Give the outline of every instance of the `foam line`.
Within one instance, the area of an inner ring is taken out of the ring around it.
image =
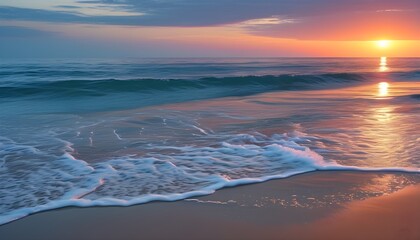
[[[64,200],[54,201],[47,204],[29,208],[20,209],[0,216],[0,225],[6,224],[34,213],[66,207],[84,207],[107,206],[129,206],[147,203],[157,201],[175,201],[212,194],[212,193],[223,188],[265,182],[270,180],[287,178],[297,175],[318,171],[352,171],[375,172],[392,172],[415,173],[420,173],[420,169],[400,168],[364,168],[348,166],[322,166],[317,169],[306,171],[297,171],[286,174],[282,174],[262,177],[260,178],[246,178],[234,180],[227,180],[225,179],[218,183],[202,189],[195,191],[165,195],[151,194],[130,200],[124,200],[112,198],[105,198],[97,200],[90,200],[73,198],[68,200]],[[83,196],[93,191],[103,183],[99,182],[95,188],[89,189],[81,189],[75,191],[75,195]]]
[[[165,154],[171,150],[175,150],[173,154],[165,155],[157,153],[155,157],[139,158],[130,155],[93,164],[77,159],[67,152],[52,162],[51,155],[31,146],[19,145],[7,139],[0,139],[3,143],[3,154],[7,155],[9,150],[19,155],[23,158],[40,158],[36,161],[21,162],[17,164],[37,164],[33,167],[28,165],[28,175],[31,176],[29,184],[34,184],[34,189],[40,186],[49,190],[62,193],[55,199],[43,204],[38,205],[38,199],[30,192],[25,192],[24,197],[20,193],[14,198],[11,192],[6,192],[2,197],[3,211],[0,217],[0,224],[4,224],[34,213],[54,209],[71,206],[80,207],[103,206],[128,206],[155,201],[175,201],[188,198],[211,194],[222,188],[262,182],[274,179],[280,179],[316,171],[355,171],[420,173],[420,169],[412,168],[386,167],[382,168],[347,166],[340,165],[334,162],[325,161],[322,156],[308,148],[296,143],[313,137],[297,132],[292,134],[274,135],[270,137],[260,134],[240,134],[231,136],[227,141],[221,142],[218,146],[210,147],[185,146],[181,147],[170,146],[161,148]],[[18,202],[25,203],[29,202],[37,205],[15,209],[6,208]],[[164,193],[157,194],[141,191],[142,187],[152,186]],[[3,177],[7,179],[8,174],[5,168],[0,168]],[[4,189],[12,189],[18,186],[10,182]],[[63,142],[65,149],[71,150],[71,143]],[[172,184],[175,178],[178,184]],[[48,185],[53,181],[55,185]],[[59,183],[58,189],[54,186]],[[15,191],[20,192],[18,187]]]

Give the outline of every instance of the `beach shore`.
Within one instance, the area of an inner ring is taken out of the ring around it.
[[[6,240],[33,239],[166,239],[382,239],[420,239],[420,174],[382,172],[320,171],[267,182],[223,189],[211,195],[173,202],[157,202],[127,207],[64,208],[40,213],[0,226],[0,238]]]

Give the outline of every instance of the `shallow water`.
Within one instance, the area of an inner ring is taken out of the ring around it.
[[[124,61],[108,60],[94,60],[26,61],[2,63],[0,77],[0,185],[0,223],[5,223],[34,212],[66,206],[128,205],[156,200],[173,200],[209,193],[222,187],[268,180],[316,170],[345,169],[377,171],[388,170],[420,172],[420,131],[418,127],[420,116],[420,59],[388,59],[385,64],[377,59],[153,59]]]

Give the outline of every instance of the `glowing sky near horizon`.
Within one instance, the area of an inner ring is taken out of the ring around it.
[[[22,0],[0,0],[0,57],[190,57],[289,57],[298,56],[367,57],[388,56],[415,57],[420,56],[420,7],[417,0],[370,0],[339,1],[325,0],[200,0],[94,0],[90,1],[74,0],[40,0],[36,1]]]

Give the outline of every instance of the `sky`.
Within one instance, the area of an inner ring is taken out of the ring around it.
[[[328,0],[35,0],[0,0],[0,58],[39,57],[53,58],[112,57],[375,57],[379,56],[398,57],[420,57],[420,0],[354,0],[350,1]],[[388,40],[387,44],[379,44],[381,40]]]

